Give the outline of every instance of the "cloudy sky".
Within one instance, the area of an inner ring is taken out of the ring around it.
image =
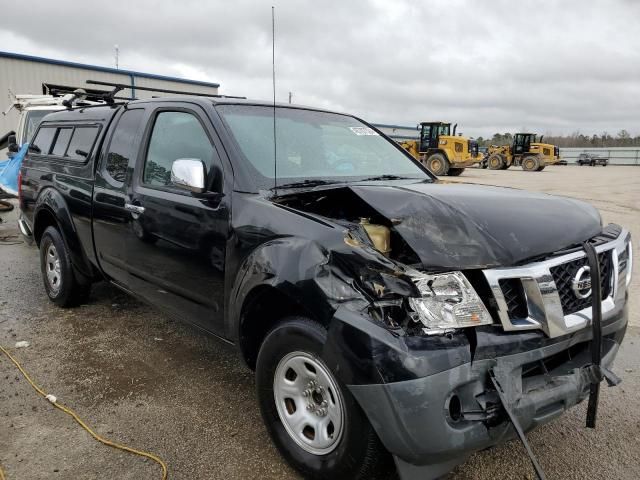
[[[266,99],[271,98],[271,4],[276,6],[276,64],[278,101],[286,101],[291,90],[294,102],[352,112],[374,122],[413,125],[422,120],[442,120],[460,123],[459,131],[475,137],[527,128],[542,133],[617,133],[621,128],[640,135],[640,3],[633,0],[588,1],[465,1],[311,0],[233,1],[90,0],[24,1],[5,5],[0,30],[1,50],[114,67],[114,43],[120,46],[120,68],[219,82],[223,93]]]

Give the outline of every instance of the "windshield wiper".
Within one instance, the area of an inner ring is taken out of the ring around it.
[[[390,180],[411,179],[418,179],[415,177],[408,177],[393,175],[387,174],[383,174],[385,175],[376,176],[365,178],[359,181],[373,181]]]
[[[278,185],[271,190],[278,188],[294,188],[311,187],[340,183],[336,181],[332,181],[317,179],[307,180],[302,181]]]

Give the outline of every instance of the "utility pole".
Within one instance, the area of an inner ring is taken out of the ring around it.
[[[115,51],[115,68],[118,69],[119,69],[119,48],[118,44],[116,44],[114,45]]]
[[[289,104],[293,103],[292,102],[292,97],[293,95],[291,91],[289,93],[288,99],[289,97]]]

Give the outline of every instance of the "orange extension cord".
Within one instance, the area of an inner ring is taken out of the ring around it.
[[[144,457],[151,459],[160,465],[162,469],[162,480],[167,480],[167,466],[159,457],[153,454],[138,450],[132,448],[106,439],[98,434],[85,423],[74,411],[67,407],[58,403],[56,399],[42,390],[30,377],[17,361],[5,348],[0,345],[0,349],[13,363],[33,388],[43,397],[59,409],[70,416],[97,441],[105,445]],[[0,466],[0,480],[7,480],[1,467]]]

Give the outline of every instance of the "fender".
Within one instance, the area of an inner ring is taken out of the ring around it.
[[[95,270],[90,261],[78,237],[74,222],[70,214],[69,208],[61,193],[51,187],[47,187],[42,190],[35,203],[34,209],[33,232],[39,231],[38,222],[43,220],[45,216],[41,214],[45,211],[54,217],[61,235],[70,254],[72,265],[78,272],[86,277],[91,278],[95,277]],[[38,237],[37,241],[39,245],[40,240]]]
[[[333,315],[335,310],[325,290],[318,282],[319,277],[327,279],[329,260],[329,252],[321,247],[316,241],[298,237],[282,237],[267,241],[254,250],[244,260],[238,269],[228,298],[227,335],[234,341],[238,341],[241,324],[242,309],[246,302],[257,289],[266,286],[275,288],[310,312],[314,312],[314,317],[319,321],[326,324]],[[315,288],[308,288],[315,284]]]

